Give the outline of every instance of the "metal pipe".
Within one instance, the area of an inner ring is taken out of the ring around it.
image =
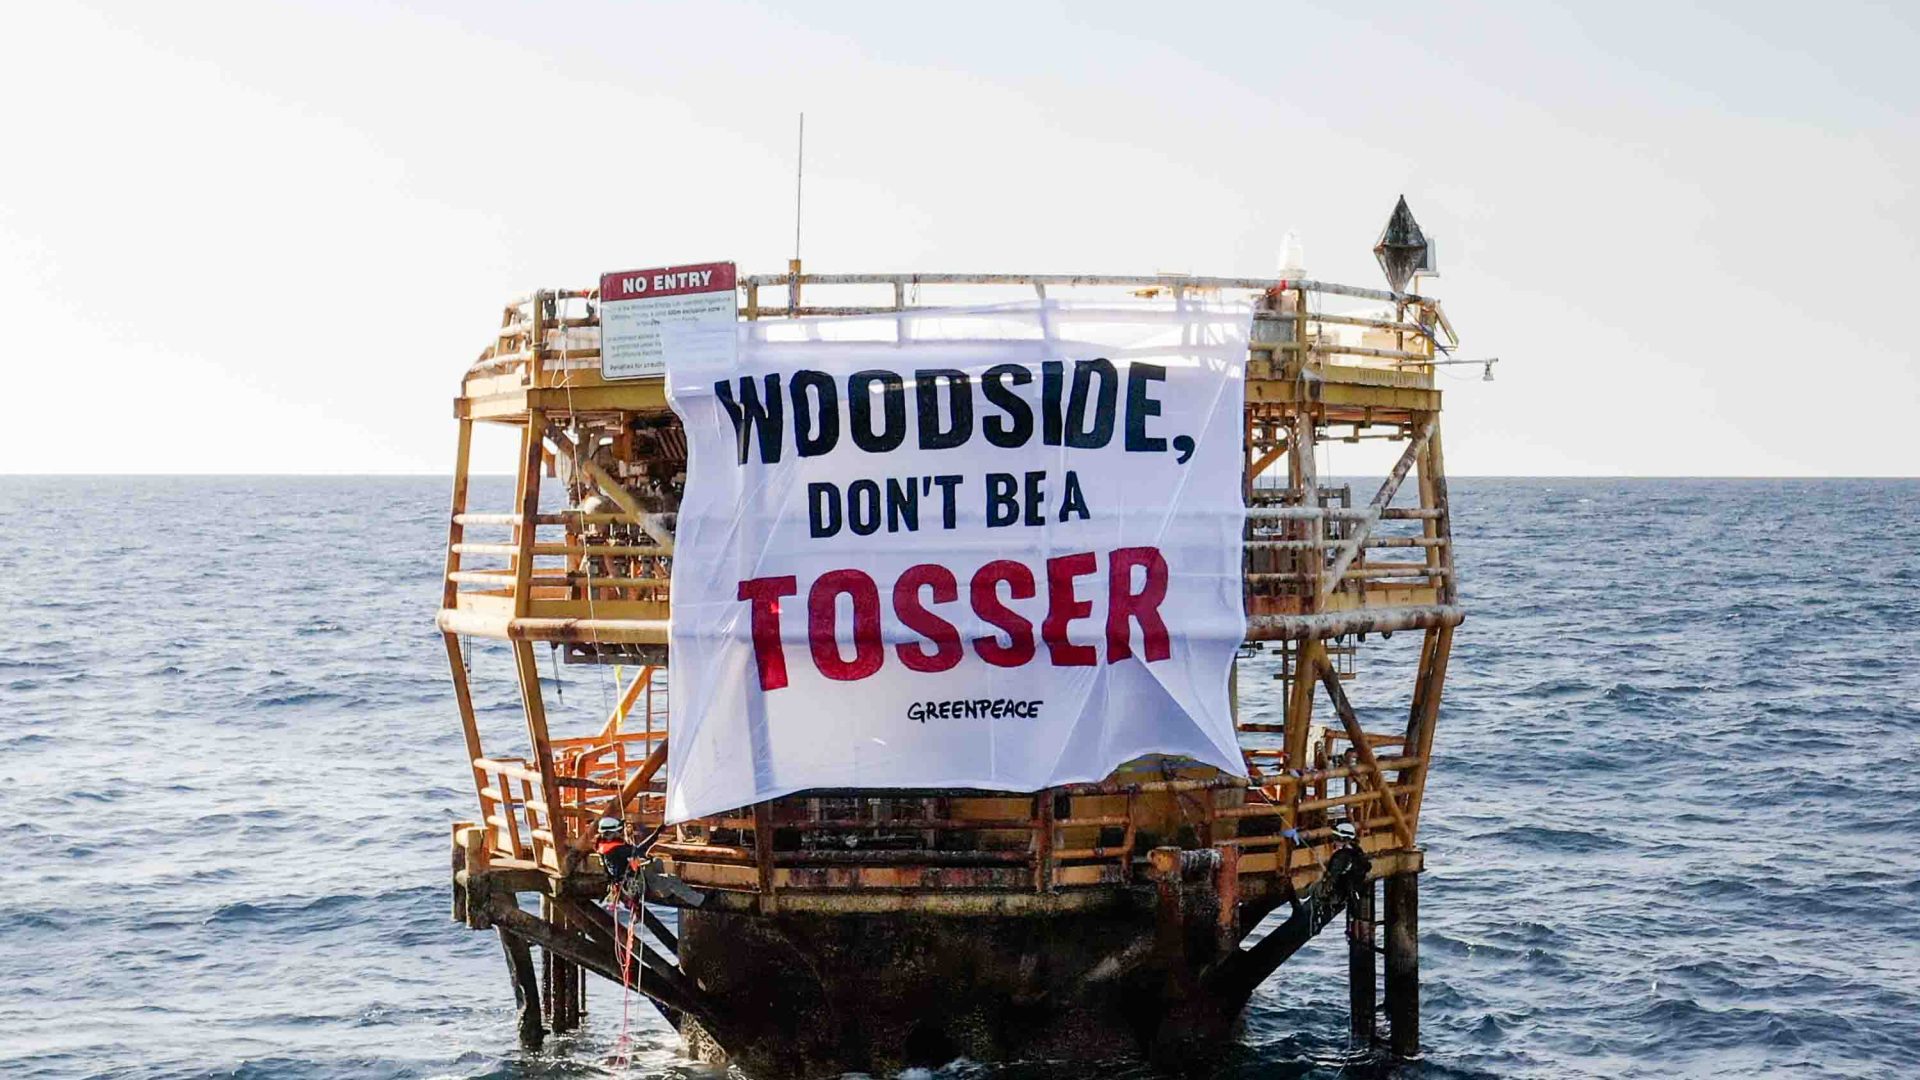
[[[1308,615],[1262,614],[1248,616],[1246,640],[1320,640],[1352,634],[1380,633],[1458,625],[1465,617],[1464,611],[1455,605],[1423,605],[1373,610],[1355,610]]]
[[[1339,520],[1359,520],[1367,516],[1367,510],[1360,508],[1296,506],[1258,506],[1247,508],[1245,512],[1249,520],[1310,520],[1324,518]],[[1440,510],[1426,508],[1387,508],[1379,516],[1384,520],[1421,520],[1436,519],[1442,515]]]
[[[1419,1019],[1420,1005],[1418,951],[1418,874],[1404,873],[1385,878],[1384,886],[1386,937],[1386,982],[1385,993],[1391,1052],[1396,1058],[1411,1059],[1419,1055]]]
[[[1413,304],[1426,303],[1426,298],[1412,294],[1308,280],[1177,275],[1145,275],[958,273],[852,274],[751,275],[740,279],[740,284],[761,287],[790,285],[796,275],[801,285],[1027,285],[1105,287],[1268,290],[1276,288],[1293,289],[1367,299]]]
[[[800,867],[812,865],[940,865],[963,866],[996,865],[1025,865],[1031,861],[1031,853],[1024,851],[932,851],[900,850],[846,851],[812,850],[811,851],[774,852],[774,865]]]

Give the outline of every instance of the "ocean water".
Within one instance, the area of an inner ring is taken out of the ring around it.
[[[1462,480],[1452,485],[1465,602],[1421,833],[1429,854],[1422,901],[1426,1060],[1391,1072],[1413,1077],[1715,1076],[1906,1077],[1920,1070],[1920,481]],[[117,1077],[546,1076],[723,1077],[679,1057],[674,1036],[649,1008],[595,982],[586,1030],[529,1055],[517,1049],[498,941],[449,922],[447,823],[473,814],[434,612],[447,490],[443,479],[0,478],[0,832],[10,853],[0,877],[0,1075]],[[1347,1064],[1343,942],[1336,926],[1261,989],[1226,1076],[1369,1076],[1383,1070]],[[959,1064],[940,1077],[1115,1077],[1123,1071]],[[567,709],[590,716],[606,699],[603,672],[562,669]],[[481,687],[486,723],[506,733],[519,721],[505,674]],[[1394,710],[1407,685],[1367,675],[1352,688],[1362,709]],[[1274,685],[1255,660],[1242,673],[1250,708]],[[485,480],[475,505],[506,507],[508,482]]]

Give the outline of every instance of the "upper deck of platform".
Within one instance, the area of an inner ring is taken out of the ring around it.
[[[739,283],[741,320],[754,321],[843,317],[1000,302],[1021,298],[1210,295],[1250,299],[1257,305],[1246,392],[1249,406],[1310,400],[1324,406],[1335,419],[1350,415],[1380,423],[1408,422],[1409,415],[1441,408],[1433,374],[1436,345],[1451,346],[1454,334],[1438,301],[1416,295],[1323,282],[1173,275],[979,274],[797,274],[747,276]],[[506,306],[498,336],[466,374],[455,411],[464,419],[523,424],[530,409],[556,414],[667,410],[662,379],[607,380],[601,377],[596,289],[559,289],[521,298]],[[1359,311],[1332,312],[1324,307],[1359,306]]]

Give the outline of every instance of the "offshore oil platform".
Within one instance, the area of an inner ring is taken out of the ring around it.
[[[689,440],[659,378],[602,377],[599,289],[540,290],[507,304],[492,344],[464,377],[439,629],[443,632],[479,815],[452,827],[454,918],[502,941],[524,1043],[580,1026],[588,973],[644,994],[680,1033],[693,1057],[734,1063],[754,1076],[805,1076],[940,1065],[956,1058],[1203,1061],[1229,1046],[1249,995],[1307,942],[1344,916],[1354,1040],[1394,1057],[1419,1055],[1418,828],[1458,607],[1436,373],[1458,341],[1439,302],[1407,289],[1428,262],[1428,245],[1402,200],[1376,249],[1390,289],[1293,279],[1037,274],[808,274],[800,267],[735,281],[741,320],[818,320],[948,306],[986,295],[1211,295],[1249,300],[1253,308],[1244,386],[1244,600],[1247,646],[1277,658],[1278,722],[1245,719],[1246,680],[1232,680],[1246,775],[1174,758],[1134,760],[1100,781],[1033,790],[812,789],[666,825],[672,565]],[[536,651],[544,646],[573,664],[618,666],[618,701],[596,728],[553,732]],[[1366,642],[1401,632],[1420,639],[1402,724],[1365,729],[1344,684],[1365,669]],[[524,711],[524,741],[484,747],[465,638],[506,642]],[[512,506],[468,505],[475,424],[504,425],[520,440]],[[1393,443],[1399,457],[1364,501],[1317,473],[1316,447],[1361,439]],[[609,877],[594,849],[597,822],[617,817],[643,857],[644,905],[604,907]]]

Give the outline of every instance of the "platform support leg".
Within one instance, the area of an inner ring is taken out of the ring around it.
[[[574,1031],[580,1026],[581,1011],[580,1006],[581,974],[579,967],[570,961],[557,956],[554,959],[554,975],[556,983],[556,1015],[553,1028],[556,1033]]]
[[[1353,896],[1346,910],[1350,1003],[1350,1043],[1355,1049],[1366,1050],[1372,1047],[1376,1033],[1376,1003],[1375,884],[1367,880]]]
[[[562,1034],[578,1029],[580,1017],[579,998],[581,972],[577,965],[550,950],[542,949],[542,963],[545,1012],[551,1031],[556,1034]]]
[[[580,1026],[582,972],[577,965],[549,949],[542,948],[541,964],[544,1012],[551,1031],[556,1034],[571,1032]],[[556,930],[565,930],[570,924],[565,912],[549,898],[543,897],[541,907],[542,919]]]
[[[1418,873],[1406,873],[1384,879],[1386,949],[1386,1006],[1390,1028],[1390,1051],[1396,1059],[1415,1059],[1420,1055],[1419,1015],[1420,1002],[1418,951]]]
[[[538,980],[531,949],[525,941],[511,934],[503,927],[497,927],[504,951],[517,1004],[519,1041],[525,1049],[538,1049],[543,1042],[545,1032],[541,1022],[541,998]]]
[[[542,994],[542,1015],[547,1025],[557,1033],[559,1026],[555,1023],[556,1013],[556,990],[554,967],[555,958],[550,949],[542,948],[539,954],[539,983]]]

